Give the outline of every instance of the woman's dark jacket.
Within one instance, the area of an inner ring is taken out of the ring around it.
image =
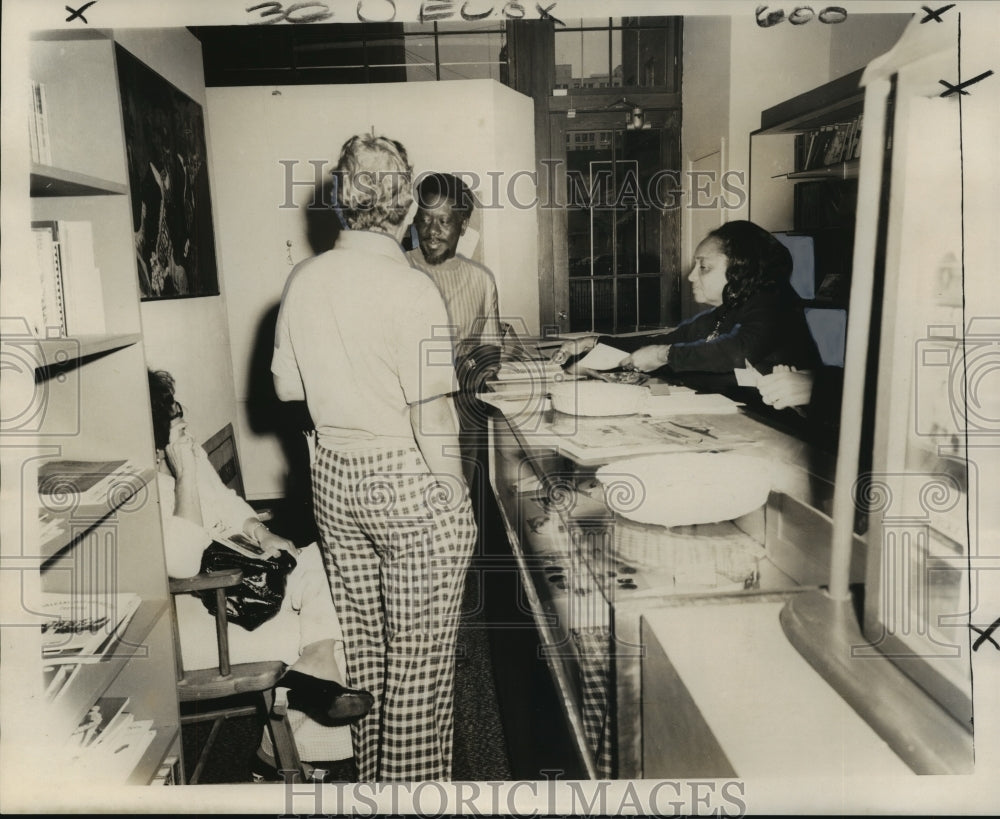
[[[736,385],[733,369],[743,368],[748,360],[761,374],[768,374],[779,363],[802,369],[813,369],[820,364],[820,355],[807,325],[800,298],[788,284],[755,295],[737,307],[729,309],[719,306],[690,318],[670,332],[639,336],[601,337],[601,341],[629,353],[649,345],[671,345],[667,365],[653,374],[669,377],[673,374],[681,374],[685,380],[705,381],[704,387],[717,390]],[[715,338],[709,339],[714,330],[717,334]]]

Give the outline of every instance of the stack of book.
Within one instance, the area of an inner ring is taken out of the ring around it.
[[[45,673],[46,697],[56,699],[64,692],[83,664],[99,662],[113,655],[114,649],[141,604],[141,598],[135,593],[109,593],[103,594],[82,594],[42,593],[37,612],[44,618],[41,627],[43,668]]]
[[[47,108],[45,84],[34,80],[29,80],[30,103],[29,110],[29,138],[32,163],[51,165],[52,161],[47,118]]]
[[[105,333],[106,329],[100,271],[95,264],[93,235],[91,223],[86,221],[53,220],[32,222],[32,227],[35,243],[35,260],[41,293],[41,316],[47,335],[76,336]]]
[[[795,171],[806,171],[833,165],[860,157],[860,143],[863,115],[847,122],[826,126],[816,130],[798,135],[795,142],[796,150]]]
[[[157,734],[152,720],[137,720],[128,709],[130,700],[126,697],[103,696],[92,705],[72,735],[66,751],[69,765],[74,777],[92,782],[113,783],[123,783],[141,759]]]

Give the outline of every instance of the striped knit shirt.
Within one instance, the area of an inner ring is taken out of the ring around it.
[[[493,275],[486,267],[465,257],[458,255],[437,265],[431,265],[426,262],[420,249],[416,248],[406,253],[411,265],[427,274],[441,292],[454,333],[455,354],[457,360],[480,344],[501,346],[501,333],[499,323],[497,290]]]

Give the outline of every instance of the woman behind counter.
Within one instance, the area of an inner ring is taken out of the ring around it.
[[[562,346],[553,359],[562,364],[575,354],[584,353],[601,341],[630,354],[621,367],[666,375],[680,375],[695,386],[716,391],[736,386],[733,370],[745,367],[747,361],[760,372],[768,375],[777,364],[808,371],[819,364],[819,354],[808,327],[800,299],[791,286],[792,260],[789,251],[772,235],[752,222],[743,220],[726,223],[708,234],[695,250],[695,264],[689,276],[695,300],[711,307],[680,324],[672,331],[644,336],[586,337]]]

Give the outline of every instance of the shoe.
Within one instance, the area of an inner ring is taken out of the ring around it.
[[[302,712],[318,723],[325,726],[337,726],[348,725],[365,716],[371,709],[374,704],[374,698],[369,692],[358,689],[349,689],[336,682],[319,678],[293,670],[288,670],[275,686],[288,688],[288,707]]]

